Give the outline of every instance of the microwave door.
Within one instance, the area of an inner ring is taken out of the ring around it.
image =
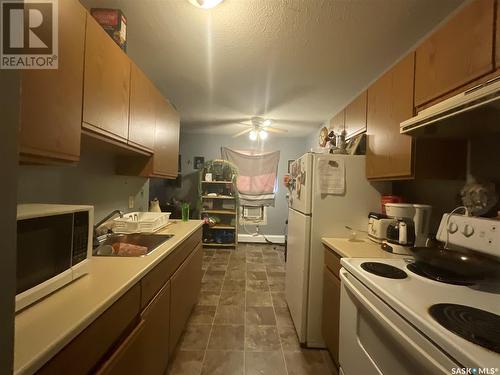
[[[17,225],[17,285],[16,292],[18,295],[22,293],[26,294],[29,290],[38,288],[42,285],[50,284],[50,280],[62,278],[66,272],[71,277],[72,246],[73,226],[73,214],[56,215],[22,220],[18,220]]]

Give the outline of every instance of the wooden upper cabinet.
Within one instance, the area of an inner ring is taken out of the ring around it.
[[[130,112],[128,140],[129,144],[145,148],[152,151],[154,147],[156,113],[155,104],[155,89],[152,83],[136,65],[132,62],[131,67],[130,100]]]
[[[335,134],[339,134],[341,131],[345,129],[345,110],[343,109],[330,119],[330,130],[334,130]]]
[[[64,161],[78,161],[80,154],[84,57],[84,51],[86,11],[77,0],[58,1],[59,13],[58,19],[59,25],[59,53],[58,70],[23,70],[21,76],[21,95],[20,146],[21,160],[25,157],[39,157]]]
[[[155,175],[171,177],[175,178],[178,174],[179,135],[180,127],[180,118],[177,112],[168,101],[158,94],[156,97],[157,109],[156,117],[155,140],[153,160],[153,169],[152,174]]]
[[[92,131],[126,142],[128,137],[130,80],[130,60],[93,18],[88,15],[86,39],[83,114],[83,127]]]
[[[427,39],[416,49],[415,84],[415,106],[418,107],[483,76],[493,71],[493,56],[494,0],[474,0]]]
[[[367,121],[367,91],[364,91],[345,108],[345,128],[348,138],[358,134],[365,132],[367,127],[366,123]]]
[[[368,178],[376,179],[407,178],[412,176],[412,137],[400,134],[400,122],[413,116],[414,53],[412,53],[402,60],[373,84],[368,90],[367,132],[368,136],[366,164],[366,173]]]

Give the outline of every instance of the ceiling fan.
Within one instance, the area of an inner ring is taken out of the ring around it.
[[[250,121],[238,122],[241,124],[248,126],[248,128],[244,130],[239,132],[233,136],[235,138],[245,134],[249,133],[250,140],[254,141],[259,138],[263,140],[267,139],[269,132],[276,133],[287,133],[289,130],[272,127],[273,120],[269,119],[265,119],[261,117],[252,117]]]

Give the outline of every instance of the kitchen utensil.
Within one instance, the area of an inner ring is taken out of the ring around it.
[[[388,225],[386,235],[387,239],[382,242],[381,248],[386,251],[397,254],[406,255],[410,255],[410,248],[414,246],[415,240],[415,228],[414,223],[411,219],[405,218],[396,219],[396,220]]]
[[[420,262],[431,266],[437,269],[439,269],[459,275],[465,280],[470,281],[479,281],[487,279],[500,279],[500,258],[472,250],[462,250],[422,247],[413,247],[411,252],[417,263]]]

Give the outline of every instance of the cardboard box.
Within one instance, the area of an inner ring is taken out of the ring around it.
[[[91,14],[104,29],[123,50],[126,51],[127,40],[126,35],[127,31],[126,26],[127,21],[125,16],[120,9],[92,8],[91,10]]]

